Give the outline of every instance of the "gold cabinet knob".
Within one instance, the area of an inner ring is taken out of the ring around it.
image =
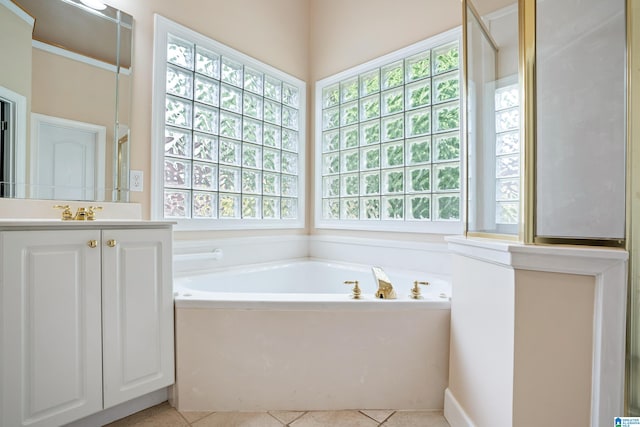
[[[354,285],[351,296],[352,299],[361,299],[361,290],[359,287],[359,282],[356,280],[352,281],[345,281],[344,284],[350,285]]]
[[[90,248],[96,248],[97,246],[97,240],[89,240],[88,243],[87,243]]]
[[[107,246],[112,248],[116,246],[117,242],[115,239],[109,239],[107,242]]]
[[[414,281],[414,287],[412,288],[410,297],[413,299],[422,299],[421,292],[419,286],[420,285],[429,285],[429,282],[425,281]]]

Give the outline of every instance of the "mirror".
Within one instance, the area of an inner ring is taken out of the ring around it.
[[[128,201],[129,149],[131,143],[129,133],[131,58],[133,20],[131,16],[110,6],[100,10],[90,8],[78,0],[12,0],[0,2],[0,39],[8,40],[5,58],[12,58],[0,65],[0,103],[2,138],[0,148],[0,197],[96,201]],[[28,17],[35,21],[32,29]]]

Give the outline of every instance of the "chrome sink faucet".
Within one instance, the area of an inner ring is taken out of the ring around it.
[[[377,291],[375,293],[375,297],[379,299],[396,299],[397,297],[390,280],[386,274],[381,267],[372,267],[372,271],[376,282],[378,287]]]

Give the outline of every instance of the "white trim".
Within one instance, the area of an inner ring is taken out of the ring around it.
[[[41,42],[37,40],[32,40],[32,47],[38,49],[73,60],[84,63],[88,65],[103,69],[114,73],[118,73],[118,67],[112,64],[102,61],[74,52],[56,46]],[[131,69],[129,68],[120,67],[120,74],[127,75],[131,75]]]
[[[31,112],[30,162],[30,182],[32,192],[40,182],[38,174],[39,169],[38,167],[39,155],[38,150],[41,124],[44,124],[71,129],[92,132],[96,135],[96,143],[94,180],[94,186],[95,192],[92,200],[97,201],[105,201],[105,170],[106,148],[106,127],[99,125],[66,119]]]
[[[584,275],[595,275],[602,274],[609,269],[627,261],[628,255],[627,251],[616,249],[607,249],[591,247],[525,245],[520,243],[500,241],[488,239],[468,239],[461,236],[450,236],[444,238],[449,244],[449,248],[453,253],[507,267],[518,269]]]
[[[381,231],[442,234],[460,234],[463,230],[463,222],[465,205],[464,198],[466,184],[463,176],[465,152],[462,145],[460,153],[460,191],[452,194],[460,197],[460,221],[443,221],[429,220],[421,221],[404,219],[398,220],[329,220],[322,218],[323,201],[322,176],[322,109],[323,89],[338,82],[381,67],[390,63],[447,43],[461,40],[461,27],[457,27],[406,47],[318,81],[315,84],[315,127],[314,131],[315,145],[313,162],[314,166],[314,183],[315,195],[313,217],[314,227],[320,229],[335,229]],[[460,109],[460,135],[463,131],[464,113],[462,103]],[[432,198],[431,210],[434,217],[434,204]],[[409,192],[397,196],[411,196]],[[447,194],[434,192],[433,194]]]
[[[175,278],[183,275],[200,274],[216,270],[221,268],[249,264],[255,264],[276,261],[284,259],[307,258],[309,253],[308,236],[304,235],[266,236],[242,237],[200,240],[173,240],[173,269]]]
[[[225,267],[270,262],[284,259],[307,258],[326,260],[338,260],[349,263],[368,265],[377,265],[398,270],[421,272],[428,273],[429,277],[450,281],[452,264],[451,255],[446,242],[429,242],[377,239],[329,235],[285,235],[276,237],[267,236],[242,237],[200,240],[174,240],[173,251],[174,272],[178,275],[210,271]]]
[[[316,210],[314,226],[318,229],[379,231],[409,233],[424,233],[450,235],[455,235],[463,232],[463,225],[462,221],[443,221],[379,220],[326,220],[318,219],[322,209],[322,199],[316,201]],[[461,206],[464,202],[461,194]],[[398,195],[403,197],[409,193]],[[320,187],[322,184],[320,177]]]
[[[459,403],[449,388],[445,388],[444,405],[444,416],[451,427],[476,427],[475,425]]]
[[[592,427],[602,426],[610,423],[613,417],[624,413],[625,350],[626,328],[627,280],[627,262],[620,266],[615,266],[604,271],[596,277],[593,349],[591,424]]]
[[[273,67],[157,14],[154,14],[154,31],[152,109],[152,142],[161,141],[164,133],[164,119],[165,79],[167,63],[166,50],[168,33],[206,47],[216,52],[298,87],[300,111],[298,127],[299,142],[298,149],[298,215],[296,219],[267,220],[227,219],[171,219],[177,222],[176,231],[187,230],[223,230],[246,229],[287,229],[304,228],[306,224],[306,121],[307,107],[305,82]],[[151,185],[151,218],[156,219],[164,219],[163,205],[164,173],[163,163],[164,155],[162,144],[152,143]]]
[[[427,272],[429,276],[419,280],[427,280],[438,277],[449,282],[452,269],[452,258],[445,242],[425,242],[364,238],[328,235],[309,236],[309,256],[318,259],[340,260],[344,262],[369,265],[375,265],[385,268]]]
[[[12,104],[15,122],[12,127],[13,137],[13,144],[12,152],[14,153],[15,169],[14,181],[15,185],[15,198],[26,198],[26,157],[27,135],[27,101],[26,97],[10,90],[4,87],[0,86],[0,97]]]
[[[176,221],[175,231],[219,230],[249,230],[270,229],[274,230],[279,229],[302,229],[306,226],[301,222],[304,218],[292,219],[230,219],[226,218],[210,219],[200,219],[196,218],[190,219],[168,218],[161,216],[153,219],[162,220]]]
[[[623,414],[624,406],[624,383],[625,363],[627,272],[628,252],[623,250],[565,246],[538,246],[479,239],[468,239],[457,236],[446,238],[452,253],[515,269],[595,276],[592,377],[591,396],[591,427],[606,425],[616,416]]]
[[[160,99],[164,99],[166,86],[166,49],[168,37],[169,23],[161,15],[154,14],[154,20],[153,70],[152,73],[152,110],[151,165],[150,183],[151,187],[151,202],[150,213],[152,219],[159,219],[164,218],[163,205],[164,200],[163,191],[164,170],[163,166],[164,152],[159,148],[153,148],[163,140],[164,128],[164,108],[160,108]]]
[[[0,0],[0,5],[4,6],[11,12],[18,16],[18,17],[24,21],[33,28],[35,22],[34,18],[19,7],[9,0]]]

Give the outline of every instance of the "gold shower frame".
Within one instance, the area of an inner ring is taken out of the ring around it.
[[[551,237],[537,235],[536,228],[536,62],[536,0],[518,0],[518,32],[519,44],[518,63],[521,109],[521,125],[520,129],[521,147],[521,184],[520,213],[518,234],[503,234],[469,231],[469,186],[465,184],[464,235],[473,238],[486,238],[521,242],[525,244],[558,245],[581,245],[629,249],[631,227],[630,223],[631,215],[630,178],[632,124],[630,118],[630,96],[627,101],[627,165],[625,238],[620,239]],[[467,25],[469,8],[475,10],[471,0],[462,0],[463,28],[462,36],[463,108],[466,120],[468,104],[468,94]],[[463,134],[463,142],[465,153],[469,152],[469,142],[466,130]],[[627,19],[630,20],[630,1],[627,0]],[[466,160],[464,177],[468,177],[469,164]],[[630,87],[630,70],[627,70],[627,87]],[[630,44],[627,42],[627,57],[630,58]],[[629,40],[630,22],[627,22],[627,37]]]

